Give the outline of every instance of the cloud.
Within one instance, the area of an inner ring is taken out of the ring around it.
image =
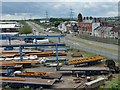
[[[55,3],[51,2],[52,3],[48,2],[38,2],[40,3],[36,2],[3,2],[2,6],[3,12],[4,13],[8,13],[12,14],[17,13],[31,13],[32,15],[36,15],[40,16],[45,17],[45,13],[47,9],[49,17],[53,16],[54,17],[69,17],[70,15],[70,8],[72,8],[74,13],[74,17],[77,17],[77,15],[79,12],[83,14],[85,16],[113,16],[117,15],[114,13],[113,15],[113,12],[117,12],[118,10],[118,3],[116,2],[53,2]]]
[[[100,1],[96,0],[1,0],[4,2],[119,2],[119,0],[98,0]]]
[[[105,14],[108,16],[118,16],[118,12],[113,11],[111,11]]]

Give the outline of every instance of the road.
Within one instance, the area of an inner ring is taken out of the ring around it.
[[[77,37],[70,35],[66,35],[65,38],[64,37],[61,41],[61,43],[64,43],[72,48],[74,48],[85,51],[96,54],[96,55],[100,55],[113,59],[117,59],[118,61],[118,45],[115,45],[103,43],[94,41],[84,40],[86,39],[81,39]],[[27,22],[31,27],[35,29],[37,34],[41,35],[45,34],[43,35],[61,35],[57,33],[54,33],[44,32],[44,28],[43,28],[39,25],[32,22]],[[56,42],[59,40],[55,39],[52,38],[51,40],[54,40],[52,41]],[[40,31],[41,33],[38,32]]]

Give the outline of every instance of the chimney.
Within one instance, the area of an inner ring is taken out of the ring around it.
[[[94,18],[94,22],[96,23],[96,18]]]
[[[93,19],[91,15],[90,18],[91,21]]]
[[[101,22],[100,19],[99,22]]]
[[[82,18],[85,20],[86,18],[87,17]]]
[[[89,19],[87,16],[87,21]]]
[[[78,15],[78,21],[82,22],[82,14],[80,12]]]

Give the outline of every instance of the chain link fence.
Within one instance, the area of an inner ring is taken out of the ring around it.
[[[79,45],[76,43],[72,43],[67,41],[66,44],[67,45],[71,47],[72,48],[76,48],[76,49],[85,51],[91,53],[98,55],[104,56],[108,58],[118,60],[118,53],[112,53],[108,51],[103,50],[105,51],[103,51],[99,49],[94,48],[86,47],[83,45]]]
[[[100,55],[106,57],[110,59],[118,60],[118,53],[117,52],[115,53],[111,53],[111,52],[99,49],[88,47],[87,47],[83,44],[78,45],[80,44],[78,43],[72,43],[72,41],[66,40],[64,41],[63,39],[62,43],[66,44],[68,47],[69,45],[71,50],[73,48],[84,51],[95,54],[96,55]],[[57,42],[57,40],[56,39],[52,39],[52,41]]]
[[[80,35],[76,35],[79,37],[83,39],[87,39],[88,40],[101,42],[105,43],[116,44],[118,45],[119,44],[118,40],[119,41],[118,39],[108,38],[103,38],[97,37],[86,35],[82,34],[84,35],[78,34]]]

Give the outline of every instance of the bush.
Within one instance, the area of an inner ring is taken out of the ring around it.
[[[19,34],[27,34],[25,35],[32,33],[32,28],[24,21],[20,22],[24,25],[21,29],[20,27]]]
[[[119,81],[120,77],[119,76],[117,77],[109,83],[107,85],[105,88],[109,88],[109,90],[120,90],[120,79]]]

